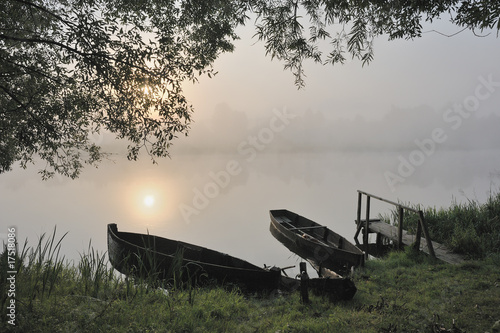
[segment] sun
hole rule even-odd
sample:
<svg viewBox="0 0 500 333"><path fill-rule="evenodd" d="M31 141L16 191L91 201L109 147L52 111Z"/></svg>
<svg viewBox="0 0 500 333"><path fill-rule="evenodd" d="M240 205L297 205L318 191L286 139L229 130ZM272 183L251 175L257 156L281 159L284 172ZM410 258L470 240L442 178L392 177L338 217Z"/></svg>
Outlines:
<svg viewBox="0 0 500 333"><path fill-rule="evenodd" d="M144 205L148 207L152 207L154 205L155 201L155 197L152 195L148 195L144 197L143 201Z"/></svg>

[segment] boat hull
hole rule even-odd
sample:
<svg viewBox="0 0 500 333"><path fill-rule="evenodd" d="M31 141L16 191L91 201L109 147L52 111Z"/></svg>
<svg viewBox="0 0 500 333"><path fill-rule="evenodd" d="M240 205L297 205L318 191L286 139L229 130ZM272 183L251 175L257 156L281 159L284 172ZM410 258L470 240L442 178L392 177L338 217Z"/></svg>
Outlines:
<svg viewBox="0 0 500 333"><path fill-rule="evenodd" d="M215 280L219 284L235 284L250 291L261 290L271 290L279 288L282 272L278 269L264 269L242 260L223 253L195 245L147 234L140 234L117 231L117 224L108 224L108 251L109 259L113 267L123 274L148 279L167 281L174 283L181 282L198 283Z"/></svg>
<svg viewBox="0 0 500 333"><path fill-rule="evenodd" d="M328 269L342 275L348 274L352 267L357 267L363 264L364 260L364 254L361 250L341 236L326 227L299 215L287 210L270 210L271 221L270 226L270 231L273 236L290 250L311 263L320 275L324 274L324 268Z"/></svg>

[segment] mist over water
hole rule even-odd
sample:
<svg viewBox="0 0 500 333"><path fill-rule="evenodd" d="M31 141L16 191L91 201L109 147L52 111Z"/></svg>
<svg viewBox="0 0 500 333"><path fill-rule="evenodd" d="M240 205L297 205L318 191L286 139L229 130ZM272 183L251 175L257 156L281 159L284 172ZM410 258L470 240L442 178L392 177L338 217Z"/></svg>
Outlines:
<svg viewBox="0 0 500 333"><path fill-rule="evenodd" d="M471 119L456 131L448 129L446 142L435 143L431 153L415 143L416 139L424 142L435 127L445 128L439 117L429 123L410 118L417 114L436 112L422 107L420 111L395 110L382 120L330 120L319 112L296 113L293 109L279 109L269 112L267 117L249 120L246 116L225 106L214 111L213 121L206 121L191 130L193 135L177 142L172 151L172 158L153 166L146 157L138 162L128 162L117 156L114 162L105 162L97 170L88 169L75 181L59 178L44 182L39 181L35 168L15 171L5 176L1 184L2 226L17 226L20 244L27 237L33 245L42 232L50 234L56 224L59 236L68 231L61 250L69 260L78 260L79 254L87 250L90 238L95 249L106 251L106 224L117 223L119 230L152 234L196 244L233 255L258 265L298 266L299 259L273 238L269 231L269 210L285 208L329 227L353 242L358 189L395 201L426 206L447 207L454 201L478 200L483 203L490 192L499 189L500 153L497 130L499 117L493 114L488 117ZM390 213L391 205L373 201L371 216ZM155 204L150 207L144 206L144 197L155 195ZM399 175L398 181L389 184L387 173ZM411 172L401 166L404 160L412 167ZM363 137L358 130L371 134Z"/></svg>

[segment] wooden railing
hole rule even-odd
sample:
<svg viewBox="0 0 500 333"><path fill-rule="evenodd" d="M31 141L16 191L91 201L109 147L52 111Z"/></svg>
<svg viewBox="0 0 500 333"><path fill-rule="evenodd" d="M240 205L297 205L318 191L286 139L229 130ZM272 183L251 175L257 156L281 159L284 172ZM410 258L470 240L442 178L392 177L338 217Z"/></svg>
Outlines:
<svg viewBox="0 0 500 333"><path fill-rule="evenodd" d="M366 253L368 248L368 241L370 217L370 199L373 198L388 203L397 207L398 213L398 236L397 240L399 249L403 247L403 230L404 210L418 214L419 220L417 227L416 239L413 245L416 249L420 249L420 242L422 231L423 231L427 243L429 254L435 258L435 254L423 213L422 211L373 195L362 191L358 190L357 223L357 230L355 236L356 240L364 225L363 244ZM362 199L364 194L366 197L366 211L365 220L361 221Z"/></svg>

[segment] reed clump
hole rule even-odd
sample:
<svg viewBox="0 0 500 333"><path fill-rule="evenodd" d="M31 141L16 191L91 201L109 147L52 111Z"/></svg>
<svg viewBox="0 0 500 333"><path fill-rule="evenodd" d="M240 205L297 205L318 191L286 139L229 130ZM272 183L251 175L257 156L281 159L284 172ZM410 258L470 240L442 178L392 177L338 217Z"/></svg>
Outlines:
<svg viewBox="0 0 500 333"><path fill-rule="evenodd" d="M445 245L454 252L464 255L470 259L483 259L492 256L496 256L500 255L500 192L496 193L490 193L486 203L480 203L476 200L468 199L466 203L458 203L453 201L450 207L444 208L429 207L423 208L418 205L411 207L423 211L426 223L432 240ZM417 214L408 213L404 215L403 225L405 229L415 234L417 228L418 218ZM393 210L390 217L383 217L384 219L394 221L393 223L397 225L397 211Z"/></svg>

